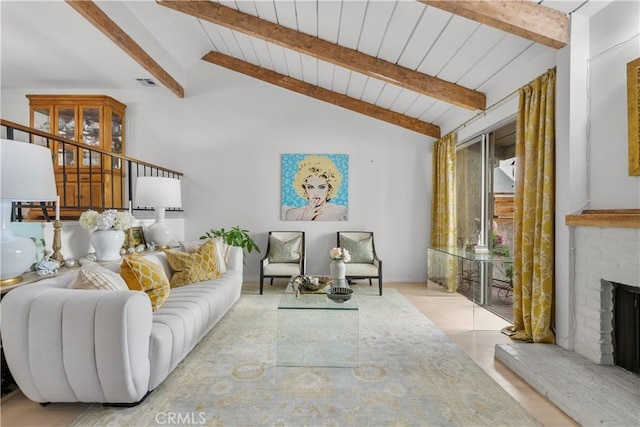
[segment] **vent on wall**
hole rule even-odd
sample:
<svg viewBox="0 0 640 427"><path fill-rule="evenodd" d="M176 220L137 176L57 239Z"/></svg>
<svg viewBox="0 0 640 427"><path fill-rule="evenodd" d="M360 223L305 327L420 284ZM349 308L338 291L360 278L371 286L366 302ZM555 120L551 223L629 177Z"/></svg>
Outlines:
<svg viewBox="0 0 640 427"><path fill-rule="evenodd" d="M136 80L142 85L146 87L154 87L158 85L152 79L148 78L137 78Z"/></svg>

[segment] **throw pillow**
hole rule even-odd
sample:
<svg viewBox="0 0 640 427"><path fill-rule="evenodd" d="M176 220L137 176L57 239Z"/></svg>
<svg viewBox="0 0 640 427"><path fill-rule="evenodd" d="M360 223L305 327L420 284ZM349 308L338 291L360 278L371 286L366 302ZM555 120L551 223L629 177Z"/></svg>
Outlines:
<svg viewBox="0 0 640 427"><path fill-rule="evenodd" d="M226 273L226 266L227 258L226 253L228 246L222 237L214 237L213 240L215 246L216 254L215 260L216 268L219 274L222 275ZM207 240L200 240L198 241L192 241L188 242L184 241L180 241L179 244L183 252L189 253L193 253L197 251Z"/></svg>
<svg viewBox="0 0 640 427"><path fill-rule="evenodd" d="M227 269L226 264L228 261L228 253L229 245L225 242L223 237L214 237L213 241L216 249L216 268L220 276L221 275L225 274Z"/></svg>
<svg viewBox="0 0 640 427"><path fill-rule="evenodd" d="M169 295L170 289L169 281L161 267L157 264L137 254L133 254L124 257L121 265L120 274L125 281L129 289L145 292L150 297L153 312L161 307Z"/></svg>
<svg viewBox="0 0 640 427"><path fill-rule="evenodd" d="M196 252L205 241L206 240L200 240L198 241L179 241L179 245L182 251L188 253L192 253Z"/></svg>
<svg viewBox="0 0 640 427"><path fill-rule="evenodd" d="M340 246L348 250L351 257L351 263L373 263L373 246L372 235L366 238L358 241L350 238L344 235L340 235Z"/></svg>
<svg viewBox="0 0 640 427"><path fill-rule="evenodd" d="M67 288L74 289L87 289L92 290L96 289L101 290L129 290L125 281L119 274L90 261L85 261L81 267L77 275Z"/></svg>
<svg viewBox="0 0 640 427"><path fill-rule="evenodd" d="M219 274L216 268L216 250L213 240L207 240L195 253L189 253L172 250L165 250L166 257L174 272L172 277L170 283L173 288L219 277Z"/></svg>
<svg viewBox="0 0 640 427"><path fill-rule="evenodd" d="M269 252L269 263L294 263L300 261L300 248L301 236L296 237L286 242L284 242L271 235L269 239L269 243L270 247Z"/></svg>

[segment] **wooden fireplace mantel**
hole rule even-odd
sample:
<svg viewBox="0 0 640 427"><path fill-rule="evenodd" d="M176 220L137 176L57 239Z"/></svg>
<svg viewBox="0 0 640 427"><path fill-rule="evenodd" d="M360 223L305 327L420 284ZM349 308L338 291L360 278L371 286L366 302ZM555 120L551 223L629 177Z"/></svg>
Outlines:
<svg viewBox="0 0 640 427"><path fill-rule="evenodd" d="M571 226L594 227L623 228L640 228L640 209L613 209L611 210L585 210L581 213L568 215L565 218L566 225Z"/></svg>

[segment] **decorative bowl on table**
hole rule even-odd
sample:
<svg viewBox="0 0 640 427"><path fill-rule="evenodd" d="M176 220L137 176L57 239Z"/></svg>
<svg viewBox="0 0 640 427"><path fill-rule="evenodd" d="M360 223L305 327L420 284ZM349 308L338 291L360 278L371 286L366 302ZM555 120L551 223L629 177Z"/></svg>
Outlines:
<svg viewBox="0 0 640 427"><path fill-rule="evenodd" d="M351 299L353 293L352 289L344 287L334 287L327 289L326 293L327 297L336 302L345 302Z"/></svg>
<svg viewBox="0 0 640 427"><path fill-rule="evenodd" d="M293 280L297 284L298 288L311 291L317 291L324 288L329 285L333 283L332 279L328 277L315 277L300 275Z"/></svg>

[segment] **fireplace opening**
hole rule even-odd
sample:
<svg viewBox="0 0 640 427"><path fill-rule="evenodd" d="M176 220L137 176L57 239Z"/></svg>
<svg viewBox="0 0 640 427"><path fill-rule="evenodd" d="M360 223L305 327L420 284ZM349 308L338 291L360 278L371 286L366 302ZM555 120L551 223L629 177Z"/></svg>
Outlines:
<svg viewBox="0 0 640 427"><path fill-rule="evenodd" d="M613 329L612 334L614 363L619 366L629 371L640 374L640 288L630 286L614 282L610 282L613 287Z"/></svg>

